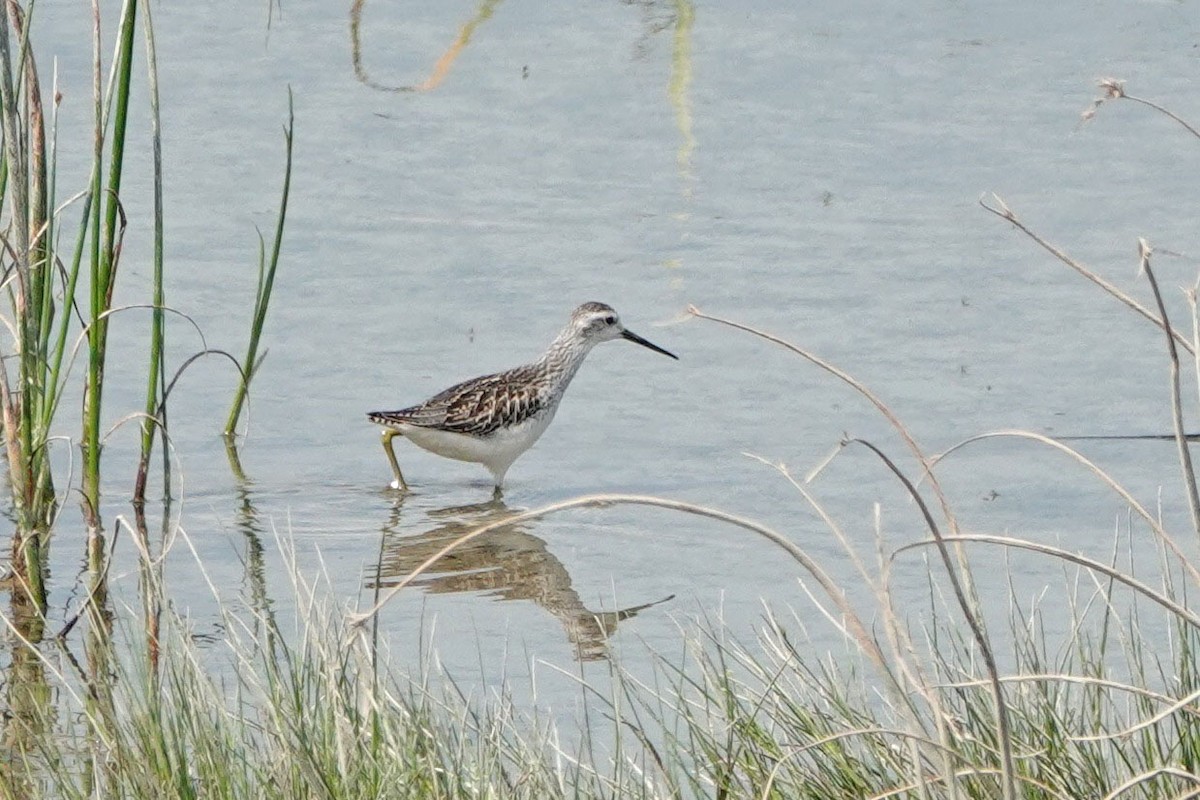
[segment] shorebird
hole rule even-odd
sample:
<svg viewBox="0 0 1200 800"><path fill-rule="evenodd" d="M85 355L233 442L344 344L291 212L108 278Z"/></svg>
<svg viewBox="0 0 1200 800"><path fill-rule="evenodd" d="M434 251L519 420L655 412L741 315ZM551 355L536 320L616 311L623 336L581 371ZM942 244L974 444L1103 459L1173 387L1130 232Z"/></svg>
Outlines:
<svg viewBox="0 0 1200 800"><path fill-rule="evenodd" d="M452 386L420 404L394 411L368 412L368 420L383 426L382 442L394 475L392 488L409 490L393 450L393 438L401 435L423 449L451 459L481 464L491 472L498 495L510 465L534 444L551 423L565 391L588 353L599 343L622 338L673 358L679 357L624 328L614 308L602 303L588 302L575 309L570 320L538 360L500 373L477 377Z"/></svg>

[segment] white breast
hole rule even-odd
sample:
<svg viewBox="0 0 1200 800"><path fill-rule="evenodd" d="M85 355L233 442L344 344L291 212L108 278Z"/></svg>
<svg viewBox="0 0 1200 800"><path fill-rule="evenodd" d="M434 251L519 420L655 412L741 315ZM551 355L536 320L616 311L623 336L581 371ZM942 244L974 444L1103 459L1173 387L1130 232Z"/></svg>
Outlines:
<svg viewBox="0 0 1200 800"><path fill-rule="evenodd" d="M483 464L500 481L507 470L518 457L532 446L545 431L553 419L554 413L552 409L547 412L530 418L513 426L500 428L488 437L478 437L430 428L406 425L398 426L403 436L421 448L447 458L468 462Z"/></svg>

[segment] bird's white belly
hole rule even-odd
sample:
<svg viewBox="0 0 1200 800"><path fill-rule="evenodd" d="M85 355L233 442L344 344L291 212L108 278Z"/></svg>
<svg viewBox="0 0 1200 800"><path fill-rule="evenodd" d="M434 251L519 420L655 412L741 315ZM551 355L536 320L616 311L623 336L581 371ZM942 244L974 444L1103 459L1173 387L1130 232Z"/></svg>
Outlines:
<svg viewBox="0 0 1200 800"><path fill-rule="evenodd" d="M462 461L483 464L493 472L506 470L517 457L532 446L547 428L554 417L553 411L533 417L510 427L500 428L488 437L478 437L435 429L406 425L400 426L402 435L423 449L444 457Z"/></svg>

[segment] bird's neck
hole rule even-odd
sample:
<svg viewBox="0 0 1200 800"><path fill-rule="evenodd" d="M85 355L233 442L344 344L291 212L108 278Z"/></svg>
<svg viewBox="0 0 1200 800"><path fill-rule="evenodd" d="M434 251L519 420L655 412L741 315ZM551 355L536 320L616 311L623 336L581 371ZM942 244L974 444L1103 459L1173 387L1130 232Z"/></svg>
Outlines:
<svg viewBox="0 0 1200 800"><path fill-rule="evenodd" d="M591 345L581 344L570 329L564 329L545 352L540 360L539 365L564 389L574 376L591 349Z"/></svg>

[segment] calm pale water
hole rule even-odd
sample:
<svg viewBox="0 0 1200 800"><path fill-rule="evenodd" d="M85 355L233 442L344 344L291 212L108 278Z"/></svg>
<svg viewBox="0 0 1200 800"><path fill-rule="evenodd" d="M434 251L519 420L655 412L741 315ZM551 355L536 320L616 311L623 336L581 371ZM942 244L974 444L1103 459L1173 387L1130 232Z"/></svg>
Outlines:
<svg viewBox="0 0 1200 800"><path fill-rule="evenodd" d="M303 572L327 571L339 599L363 601L470 525L497 516L485 470L396 445L414 494L399 501L367 410L409 405L458 380L535 358L580 301L610 302L633 330L680 355L678 363L622 342L597 348L575 381L550 431L509 473L505 507L522 510L590 492L639 492L710 505L778 527L866 603L844 553L794 488L747 452L807 473L847 433L876 441L910 470L913 462L882 418L846 386L778 346L681 314L688 304L767 329L823 356L874 388L932 453L980 431L1016 427L1064 435L1169 432L1168 374L1160 334L976 204L994 190L1033 227L1150 305L1153 299L1136 272L1136 237L1184 255L1197 253L1195 207L1200 146L1170 121L1131 104L1112 104L1081 126L1097 78L1112 76L1196 121L1200 31L1192 6L1173 2L974 5L955 2L799 4L789 2L365 3L356 76L348 4L290 0L267 26L266 3L156 4L166 168L168 303L193 317L209 346L243 355L257 260L256 226L270 232L279 198L288 85L295 95L295 169L286 238L241 460L251 484L239 490L218 438L236 377L227 362L210 357L189 369L171 400L171 431L182 476L178 513L211 578L229 599L247 593L247 531L258 531L275 607L292 602L274 532L295 544ZM569 708L578 690L543 664L602 677L607 667L574 663L615 650L635 670L650 649L675 654L691 618L718 615L747 637L768 605L795 609L819 650L843 650L778 550L740 530L659 510L622 506L549 516L480 544L383 609L381 625L399 661L412 664L423 636L467 686L537 671L539 702ZM966 529L1023 536L1106 558L1124 504L1063 458L1026 443L977 444L947 461L942 476ZM810 488L866 554L874 551L873 503L882 503L883 533L893 545L923 536L916 509L866 450L846 450ZM83 187L83 152L73 149L90 103L88 19L81 6L38 6L42 67L57 55L63 103L63 185ZM1170 522L1183 507L1171 443L1089 442L1080 445L1153 507L1160 492ZM112 423L142 406L145 312L130 312L112 326L116 353L104 406ZM124 188L130 220L119 301L148 300L148 167L141 165ZM217 623L213 601L182 542L170 555L168 582L202 634ZM106 449L108 521L128 512L135 429L126 425ZM54 542L56 609L64 606L82 556L81 523L69 506ZM1179 287L1195 280L1194 258L1161 258L1155 263L1178 324L1187 325ZM1057 562L1013 556L1022 600L1061 580ZM892 584L901 603L926 607L921 555L902 556ZM171 365L204 346L186 321L170 321ZM129 539L117 543L119 578L134 586ZM592 614L658 602L621 623ZM131 137L149 148L143 101ZM61 433L75 436L78 422L65 413ZM990 569L983 588L1004 588Z"/></svg>

